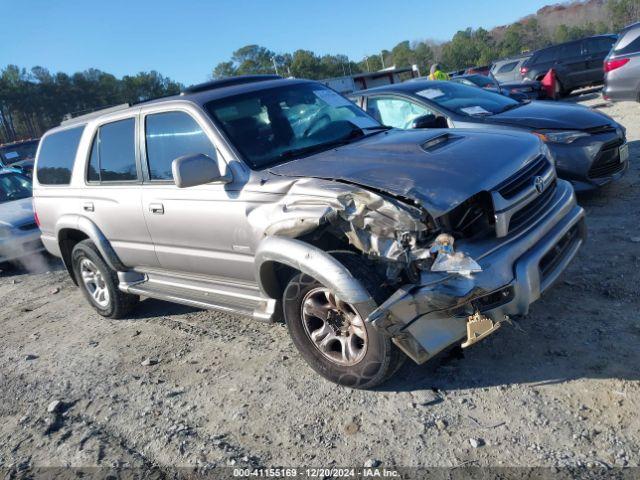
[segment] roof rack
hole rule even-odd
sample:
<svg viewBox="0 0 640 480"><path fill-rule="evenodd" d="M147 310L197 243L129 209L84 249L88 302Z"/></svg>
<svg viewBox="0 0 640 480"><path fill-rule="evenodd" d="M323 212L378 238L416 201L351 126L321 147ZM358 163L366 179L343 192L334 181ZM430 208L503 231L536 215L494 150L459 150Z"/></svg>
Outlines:
<svg viewBox="0 0 640 480"><path fill-rule="evenodd" d="M83 122L93 119L105 114L115 112L129 108L131 105L127 103L98 110L82 115L75 117L69 118L62 121L60 125L63 126Z"/></svg>
<svg viewBox="0 0 640 480"><path fill-rule="evenodd" d="M235 77L230 77L194 85L188 87L181 92L181 95L196 93L209 90L226 87L245 84L278 79L282 79L281 76L273 74L267 74L263 75L246 75Z"/></svg>

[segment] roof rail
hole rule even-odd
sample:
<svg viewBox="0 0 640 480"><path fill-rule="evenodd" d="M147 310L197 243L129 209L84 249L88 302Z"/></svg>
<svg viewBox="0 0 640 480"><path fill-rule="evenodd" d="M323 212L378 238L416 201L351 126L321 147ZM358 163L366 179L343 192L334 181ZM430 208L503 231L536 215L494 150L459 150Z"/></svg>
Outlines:
<svg viewBox="0 0 640 480"><path fill-rule="evenodd" d="M273 74L267 74L265 75L246 75L235 77L230 77L198 84L186 88L180 93L182 95L200 92L220 88L244 84L253 83L283 78L281 76Z"/></svg>
<svg viewBox="0 0 640 480"><path fill-rule="evenodd" d="M87 121L105 114L115 112L129 108L131 105L128 103L118 105L98 110L82 115L75 117L69 118L62 121L60 125L63 126Z"/></svg>

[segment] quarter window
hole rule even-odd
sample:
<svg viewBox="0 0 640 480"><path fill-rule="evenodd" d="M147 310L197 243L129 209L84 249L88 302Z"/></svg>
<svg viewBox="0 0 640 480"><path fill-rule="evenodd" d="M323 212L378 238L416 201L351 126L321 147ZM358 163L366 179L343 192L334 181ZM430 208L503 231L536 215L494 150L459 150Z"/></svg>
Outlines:
<svg viewBox="0 0 640 480"><path fill-rule="evenodd" d="M504 73L512 72L518 63L518 61L514 61L516 62L510 62L505 64L501 67L499 68L498 72L499 74Z"/></svg>
<svg viewBox="0 0 640 480"><path fill-rule="evenodd" d="M173 160L184 155L197 154L204 154L216 159L215 148L205 133L191 116L183 112L168 112L164 113L146 115L145 127L146 149L150 180L173 180L172 165Z"/></svg>
<svg viewBox="0 0 640 480"><path fill-rule="evenodd" d="M43 139L38 158L36 175L40 184L47 185L69 185L71 178L71 174L75 159L79 142L84 130L84 124L83 126L60 131L49 135Z"/></svg>
<svg viewBox="0 0 640 480"><path fill-rule="evenodd" d="M381 97L383 98L369 98L367 102L367 112L383 124L391 127L403 129L409 129L414 119L429 114L434 114L430 110L415 103L401 98Z"/></svg>
<svg viewBox="0 0 640 480"><path fill-rule="evenodd" d="M100 126L93 142L87 175L88 181L103 182L132 181L137 180L135 145L135 120L132 118L107 124Z"/></svg>

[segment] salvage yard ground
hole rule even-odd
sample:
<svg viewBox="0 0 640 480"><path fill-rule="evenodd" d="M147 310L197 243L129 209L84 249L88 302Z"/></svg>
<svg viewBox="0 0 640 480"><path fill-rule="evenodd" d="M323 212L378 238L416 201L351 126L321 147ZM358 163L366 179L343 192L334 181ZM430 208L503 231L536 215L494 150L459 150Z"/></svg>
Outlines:
<svg viewBox="0 0 640 480"><path fill-rule="evenodd" d="M588 215L589 238L578 256L553 289L533 306L529 315L459 355L446 355L420 367L408 361L395 379L374 392L340 388L322 379L298 357L283 325L258 323L247 319L150 300L142 302L135 318L119 321L103 319L93 311L56 260L36 274L14 271L0 273L0 468L29 469L39 466L168 466L350 466L379 463L383 466L637 466L640 462L640 212L640 104L604 105L598 93L590 92L569 100L596 106L627 127L632 161L628 175L616 184L579 198Z"/></svg>

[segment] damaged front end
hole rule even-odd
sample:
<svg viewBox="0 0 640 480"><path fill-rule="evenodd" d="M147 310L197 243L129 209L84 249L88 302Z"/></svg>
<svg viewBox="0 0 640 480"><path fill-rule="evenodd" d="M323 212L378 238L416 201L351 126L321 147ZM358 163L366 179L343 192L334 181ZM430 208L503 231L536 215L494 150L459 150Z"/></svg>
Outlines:
<svg viewBox="0 0 640 480"><path fill-rule="evenodd" d="M321 233L345 240L385 270L388 284L397 290L379 306L369 302L367 322L391 337L395 344L417 363L422 363L449 346L460 342L466 348L493 332L510 316L526 313L529 306L560 273L576 253L584 236L583 211L576 204L572 188L560 180L552 199L527 228L499 239L491 213L478 207L481 202L465 208L463 215L453 214L434 219L415 201L394 198L348 184L316 179L298 179L287 185L285 194L279 202L261 205L248 213L249 222L262 236L293 239L300 248L299 238ZM304 259L288 264L296 268L329 255L306 243ZM540 265L549 252L558 253L552 270L543 280ZM279 245L281 252L262 255L258 247L259 262L286 257L286 247ZM336 291L355 292L352 281L346 273L341 280L351 281L349 288L336 287ZM355 294L353 299L343 297L344 301L362 304L363 296ZM335 268L327 258L323 258L324 269ZM470 217L474 222L469 233ZM562 245L562 252L555 252Z"/></svg>

